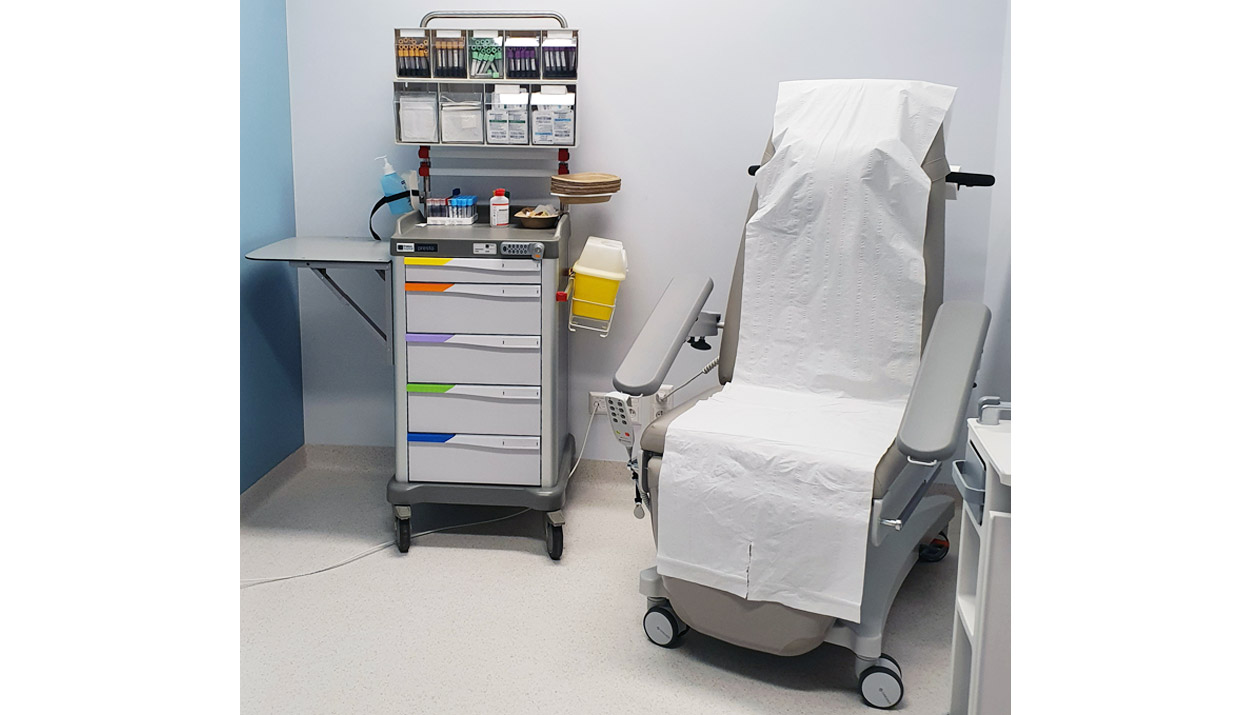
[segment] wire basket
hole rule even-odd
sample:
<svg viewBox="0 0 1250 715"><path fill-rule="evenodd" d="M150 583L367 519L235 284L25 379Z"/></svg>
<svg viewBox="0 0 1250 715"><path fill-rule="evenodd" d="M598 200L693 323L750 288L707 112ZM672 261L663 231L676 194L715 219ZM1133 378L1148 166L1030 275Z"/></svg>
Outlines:
<svg viewBox="0 0 1250 715"><path fill-rule="evenodd" d="M603 338L608 335L615 312L616 301L610 304L579 298L576 291L576 276L569 278L567 289L570 304L569 321L569 328L572 333L580 329L598 332ZM583 313L606 314L606 318L598 318L586 315L577 315L579 305Z"/></svg>

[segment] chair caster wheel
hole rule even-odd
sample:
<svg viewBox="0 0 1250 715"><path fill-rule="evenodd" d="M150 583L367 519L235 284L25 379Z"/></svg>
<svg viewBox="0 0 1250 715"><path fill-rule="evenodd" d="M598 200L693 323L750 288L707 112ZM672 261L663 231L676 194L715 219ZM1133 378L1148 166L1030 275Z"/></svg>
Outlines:
<svg viewBox="0 0 1250 715"><path fill-rule="evenodd" d="M933 539L929 544L924 544L919 547L919 560L928 563L934 563L942 560L949 553L950 543L946 531L941 531L937 538Z"/></svg>
<svg viewBox="0 0 1250 715"><path fill-rule="evenodd" d="M401 554L409 551L411 540L411 523L410 519L402 519L395 516L394 521L395 542Z"/></svg>
<svg viewBox="0 0 1250 715"><path fill-rule="evenodd" d="M674 613L662 606L653 606L644 614L643 623L644 633L651 642L662 647L669 648L675 647L681 635L689 628L679 620Z"/></svg>
<svg viewBox="0 0 1250 715"><path fill-rule="evenodd" d="M901 669L893 658L884 655L878 660L879 664L868 667L860 674L859 681L861 696L866 704L877 709L889 709L901 702L903 695L903 685L901 677Z"/></svg>
<svg viewBox="0 0 1250 715"><path fill-rule="evenodd" d="M547 552L550 558L554 561L559 561L562 555L563 547L563 527L559 525L553 525L548 520L545 524L545 536Z"/></svg>

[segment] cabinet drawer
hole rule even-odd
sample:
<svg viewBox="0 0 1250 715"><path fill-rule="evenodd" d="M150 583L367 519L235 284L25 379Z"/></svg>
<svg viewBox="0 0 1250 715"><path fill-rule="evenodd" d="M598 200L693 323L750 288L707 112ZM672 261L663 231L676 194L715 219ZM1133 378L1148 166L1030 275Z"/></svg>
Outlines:
<svg viewBox="0 0 1250 715"><path fill-rule="evenodd" d="M541 280L541 262L532 260L475 258L435 258L413 257L404 259L405 277L407 282L455 283L460 282L477 283L540 284Z"/></svg>
<svg viewBox="0 0 1250 715"><path fill-rule="evenodd" d="M407 334L406 382L412 383L467 384L490 385L539 385L541 381L541 338L537 336L511 335L425 334Z"/></svg>
<svg viewBox="0 0 1250 715"><path fill-rule="evenodd" d="M445 482L538 486L541 482L541 461L540 438L527 436L501 436L435 433L409 433L408 438L408 481Z"/></svg>
<svg viewBox="0 0 1250 715"><path fill-rule="evenodd" d="M409 432L472 433L495 435L541 435L541 411L540 386L496 385L408 384L407 389L407 428Z"/></svg>
<svg viewBox="0 0 1250 715"><path fill-rule="evenodd" d="M406 283L406 327L408 332L503 334L539 334L541 330L541 314L540 307L541 285L462 283L419 283Z"/></svg>

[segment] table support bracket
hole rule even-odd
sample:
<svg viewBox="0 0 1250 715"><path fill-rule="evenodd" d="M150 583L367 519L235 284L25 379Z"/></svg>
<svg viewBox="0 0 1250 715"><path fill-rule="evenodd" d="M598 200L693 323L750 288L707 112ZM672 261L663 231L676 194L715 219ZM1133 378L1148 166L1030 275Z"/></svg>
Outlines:
<svg viewBox="0 0 1250 715"><path fill-rule="evenodd" d="M322 280L340 300L359 314L385 344L390 344L385 332L329 275L326 268L313 267L311 271ZM384 271L378 270L379 274L385 279Z"/></svg>

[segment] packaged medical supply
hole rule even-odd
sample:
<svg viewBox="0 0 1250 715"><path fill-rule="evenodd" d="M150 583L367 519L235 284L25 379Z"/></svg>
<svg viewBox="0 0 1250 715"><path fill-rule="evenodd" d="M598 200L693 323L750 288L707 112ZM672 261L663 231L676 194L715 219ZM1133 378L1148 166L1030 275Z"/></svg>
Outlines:
<svg viewBox="0 0 1250 715"><path fill-rule="evenodd" d="M490 95L490 102L487 108L487 144L528 144L527 121L529 94L521 85L496 85Z"/></svg>
<svg viewBox="0 0 1250 715"><path fill-rule="evenodd" d="M440 128L443 143L483 143L485 135L483 123L483 95L480 90L443 91L440 97Z"/></svg>
<svg viewBox="0 0 1250 715"><path fill-rule="evenodd" d="M398 102L400 134L399 139L402 142L438 142L438 100L436 92L400 92Z"/></svg>
<svg viewBox="0 0 1250 715"><path fill-rule="evenodd" d="M387 156L382 156L375 159L384 161L383 174L381 178L381 186L384 196L390 196L402 193L407 194L409 190L403 179L396 173ZM400 200L392 201L388 205L392 214L397 215L405 214L413 210L410 199L406 198Z"/></svg>
<svg viewBox="0 0 1250 715"><path fill-rule="evenodd" d="M504 189L500 188L495 190L490 202L490 225L493 227L505 227L509 225L510 202Z"/></svg>
<svg viewBox="0 0 1250 715"><path fill-rule="evenodd" d="M486 109L486 140L488 144L508 144L508 112L505 106L493 103Z"/></svg>
<svg viewBox="0 0 1250 715"><path fill-rule="evenodd" d="M566 87L545 85L540 91L531 95L533 130L533 145L554 145L569 146L574 144L575 132L574 113L575 93L569 92Z"/></svg>

